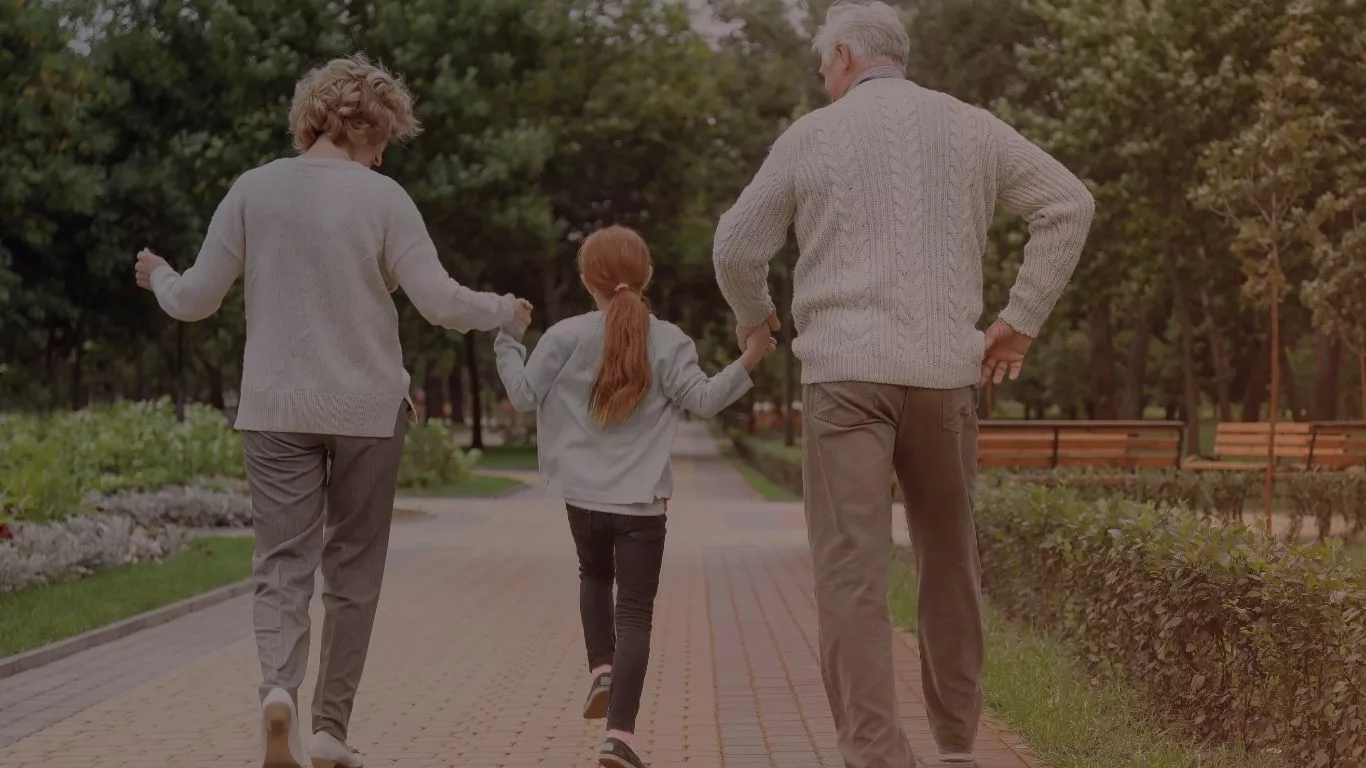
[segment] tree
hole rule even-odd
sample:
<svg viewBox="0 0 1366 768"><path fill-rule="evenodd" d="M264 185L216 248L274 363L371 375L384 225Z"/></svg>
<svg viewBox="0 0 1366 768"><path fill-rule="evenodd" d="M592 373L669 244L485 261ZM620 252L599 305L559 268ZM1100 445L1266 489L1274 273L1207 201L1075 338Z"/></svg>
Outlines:
<svg viewBox="0 0 1366 768"><path fill-rule="evenodd" d="M1319 42L1303 18L1312 8L1302 1L1290 9L1291 20L1280 34L1281 45L1271 54L1269 69L1255 76L1259 92L1254 121L1232 139L1216 142L1208 149L1201 165L1208 179L1190 194L1194 203L1229 220L1236 230L1231 246L1244 259L1246 295L1270 309L1270 351L1271 390L1269 416L1273 433L1278 419L1281 360L1280 315L1287 261L1305 256L1308 244L1315 240L1315 220L1307 211L1314 205L1315 173L1334 153L1325 149L1340 128L1338 118L1322 104L1323 85L1304 73L1305 59L1316 51ZM1268 529L1270 533L1275 471L1275 440L1269 440L1264 499Z"/></svg>

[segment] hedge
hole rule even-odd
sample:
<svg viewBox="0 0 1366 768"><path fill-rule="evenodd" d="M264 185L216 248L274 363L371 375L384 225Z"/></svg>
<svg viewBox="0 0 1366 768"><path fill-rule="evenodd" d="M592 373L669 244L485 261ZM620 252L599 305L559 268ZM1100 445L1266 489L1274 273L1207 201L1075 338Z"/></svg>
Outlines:
<svg viewBox="0 0 1366 768"><path fill-rule="evenodd" d="M800 496L803 491L802 466L799 453L777 441L765 440L741 434L734 434L731 439L738 455L753 465L762 473L775 483Z"/></svg>
<svg viewBox="0 0 1366 768"><path fill-rule="evenodd" d="M1366 763L1366 592L1355 573L1331 547L1287 544L1234 525L1221 526L1185 511L1118 500L1082 500L1074 490L1003 481L999 476L982 483L977 508L984 591L1005 614L1060 636L1099 673L1120 678L1146 697L1172 724L1199 737L1280 756L1287 764L1315 768L1360 766Z"/></svg>

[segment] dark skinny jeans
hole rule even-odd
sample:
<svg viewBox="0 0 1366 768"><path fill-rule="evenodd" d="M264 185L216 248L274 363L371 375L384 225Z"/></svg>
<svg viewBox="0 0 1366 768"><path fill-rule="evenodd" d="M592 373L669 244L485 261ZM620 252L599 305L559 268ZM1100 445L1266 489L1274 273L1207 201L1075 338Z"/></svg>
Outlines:
<svg viewBox="0 0 1366 768"><path fill-rule="evenodd" d="M666 534L666 518L662 515L638 516L583 510L569 505L568 517L580 564L580 608L589 668L612 665L612 685L606 728L634 734L649 659L654 601L657 595ZM614 582L616 587L615 604L613 596Z"/></svg>

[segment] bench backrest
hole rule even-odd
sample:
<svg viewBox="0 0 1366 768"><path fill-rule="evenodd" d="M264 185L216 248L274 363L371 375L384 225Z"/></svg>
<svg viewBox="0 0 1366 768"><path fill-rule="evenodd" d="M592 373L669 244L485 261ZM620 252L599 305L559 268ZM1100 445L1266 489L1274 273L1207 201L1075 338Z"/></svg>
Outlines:
<svg viewBox="0 0 1366 768"><path fill-rule="evenodd" d="M1058 426L1050 428L994 428L984 423L979 438L979 466L985 468L1048 469L1059 467L1084 467L1134 469L1143 468L1172 468L1179 462L1180 430L1167 426L1145 427L1110 427L1092 424L1084 426Z"/></svg>
<svg viewBox="0 0 1366 768"><path fill-rule="evenodd" d="M1216 432L1215 456L1221 460L1266 462L1272 431L1269 422L1220 422ZM1275 453L1278 462L1303 465L1308 462L1314 437L1311 424L1306 423L1282 423L1275 426Z"/></svg>
<svg viewBox="0 0 1366 768"><path fill-rule="evenodd" d="M1339 469L1366 465L1366 424L1356 423L1337 423L1326 422L1314 424L1314 439L1312 463L1313 467L1327 469Z"/></svg>

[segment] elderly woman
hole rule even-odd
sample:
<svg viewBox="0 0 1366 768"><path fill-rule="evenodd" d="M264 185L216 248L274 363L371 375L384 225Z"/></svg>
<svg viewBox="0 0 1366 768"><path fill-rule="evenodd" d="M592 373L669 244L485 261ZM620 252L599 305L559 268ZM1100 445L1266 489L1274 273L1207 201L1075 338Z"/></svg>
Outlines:
<svg viewBox="0 0 1366 768"><path fill-rule="evenodd" d="M218 207L194 266L180 274L151 252L138 253L136 276L171 317L191 323L215 313L233 282L244 273L247 335L237 427L240 431L254 511L254 622L262 673L261 766L297 768L304 760L297 720L297 693L306 672L310 630L309 604L320 563L325 583L320 667L313 703L311 764L317 768L360 768L363 760L346 742L348 725L367 653L386 561L393 502L410 405L392 291L401 287L428 322L457 331L513 328L528 322L532 306L523 300L465 289L445 272L414 202L396 182L376 172L388 143L418 134L411 93L387 71L358 57L335 60L306 75L297 85L289 118L300 156L277 160L241 175Z"/></svg>

